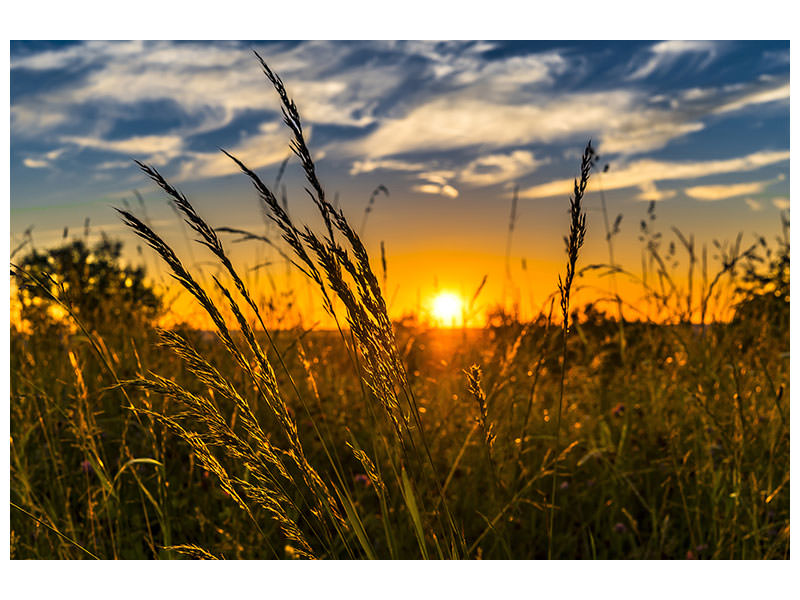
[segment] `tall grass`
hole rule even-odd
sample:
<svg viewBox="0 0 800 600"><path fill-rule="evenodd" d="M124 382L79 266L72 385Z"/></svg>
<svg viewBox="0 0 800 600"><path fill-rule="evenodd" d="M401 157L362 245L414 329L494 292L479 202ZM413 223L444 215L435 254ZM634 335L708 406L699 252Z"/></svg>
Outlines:
<svg viewBox="0 0 800 600"><path fill-rule="evenodd" d="M170 197L201 244L211 251L228 275L244 306L216 276L212 278L242 332L243 343L235 341L221 310L161 237L129 211L119 210L126 224L162 257L175 279L194 297L210 317L225 348L258 391L258 399L268 407L287 446L273 445L249 404L219 372L179 336L162 331L162 343L173 349L196 377L238 409L243 431L235 431L214 403L156 375L135 380L134 385L168 396L182 405L186 411L180 418L160 413L155 416L192 447L205 467L217 476L223 488L246 513L253 515L252 503L272 513L300 554L310 557L332 555L339 544L355 557L354 546L366 557L376 557L341 471L341 460L325 432L317 426L278 349L251 293L231 262L217 233L198 215L187 198L152 167L139 163L142 170ZM419 415L419 411L396 346L392 326L379 285L362 242L343 215L328 202L304 136L299 112L276 74L256 55L282 102L284 121L293 134L292 149L304 169L311 197L326 227L320 235L307 226L297 226L260 177L234 156L223 150L251 180L270 219L275 223L292 252L292 263L318 286L325 309L335 321L352 360L377 427L392 430L378 451L385 453L414 527L422 557L427 557L431 534L439 556L458 557L464 548L462 534L454 523L442 489L440 505L443 513L423 529L418 493L407 473L412 471L418 483L428 477L439 487L438 475ZM245 306L254 316L273 351L293 393L314 426L315 440L323 449L332 478L326 482L308 460L296 423L276 378L275 369L245 315ZM216 458L213 449L245 464L254 481L247 481L230 475ZM351 444L355 456L374 478L376 491L386 487L369 454ZM303 499L296 507L301 516L293 519L285 508L292 494ZM347 332L334 304L334 298L344 306Z"/></svg>
<svg viewBox="0 0 800 600"><path fill-rule="evenodd" d="M12 557L82 558L780 558L788 556L789 507L788 316L788 221L776 256L767 243L718 245L719 270L690 236L674 231L678 245L664 253L652 206L642 227L643 270L640 276L614 263L577 268L586 230L586 190L596 154L587 144L569 204L566 269L553 297L533 322L503 318L481 330L439 331L391 322L385 299L387 265L382 245L380 280L359 235L350 225L343 211L328 199L305 138L299 111L280 78L256 55L267 79L279 97L293 152L306 177L308 196L322 221L319 228L297 223L275 194L288 162L284 162L272 187L238 158L223 150L252 184L269 225L263 234L209 225L186 196L152 166L139 163L142 172L163 191L193 238L213 256L218 273L206 279L190 254L188 266L164 238L127 206L118 213L214 324L214 339L185 325L158 330L134 321L109 324L78 310L62 276L13 267L23 302L31 290L66 314L64 321L47 320L39 311L28 332L12 332L11 479ZM271 247L311 284L336 328L335 332L281 331L279 314L263 305L258 281L232 262L221 233ZM643 293L642 303L624 307L642 318L623 323L620 294L611 294L616 319L592 305L574 309L581 274L592 271L635 279ZM674 272L677 246L688 254L687 284ZM467 311L471 315L487 277L483 278ZM562 324L552 315L558 297ZM508 240L515 226L514 200Z"/></svg>

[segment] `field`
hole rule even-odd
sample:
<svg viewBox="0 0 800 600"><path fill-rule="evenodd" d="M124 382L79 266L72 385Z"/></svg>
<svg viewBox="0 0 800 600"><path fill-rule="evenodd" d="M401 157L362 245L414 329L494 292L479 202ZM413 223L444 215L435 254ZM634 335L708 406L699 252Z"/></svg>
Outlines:
<svg viewBox="0 0 800 600"><path fill-rule="evenodd" d="M323 225L318 232L293 221L268 185L233 155L244 176L250 179L298 275L308 278L333 325L323 331L281 327L281 296L261 292L228 258L225 239L200 216L186 197L150 165L139 165L181 213L192 236L215 256L217 277L193 275L153 228L126 208L119 215L208 316L213 332L180 324L162 330L156 326L167 307L142 270L123 266L116 241L90 247L80 239L48 252L22 248L12 254L12 281L20 309L11 324L11 557L20 559L283 558L356 559L786 559L789 555L789 220L775 238L746 247L740 239L717 247L717 267L680 231L667 251L654 219L641 225L647 272L640 275L639 319L621 319L623 300L574 307L570 300L584 270L604 272L609 279L632 276L617 265L584 265L579 258L584 236L613 237L613 231L587 231L582 199L595 165L591 144L584 151L565 223L564 266L550 302L536 318L524 321L498 308L486 317L486 327L431 327L415 317L392 322L384 302L380 261L368 256L357 233L326 196L304 136L299 112L277 75L261 63L282 102L286 125ZM670 266L681 251L684 273Z"/></svg>

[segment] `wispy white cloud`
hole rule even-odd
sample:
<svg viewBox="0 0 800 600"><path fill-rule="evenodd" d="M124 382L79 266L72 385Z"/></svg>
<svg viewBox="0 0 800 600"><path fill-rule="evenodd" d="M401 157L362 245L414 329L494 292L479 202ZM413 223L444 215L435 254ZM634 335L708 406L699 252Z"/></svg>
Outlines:
<svg viewBox="0 0 800 600"><path fill-rule="evenodd" d="M648 159L635 160L603 175L603 188L607 190L646 186L659 181L678 180L687 180L720 174L750 171L789 160L789 151L761 151L737 158L707 161L663 161ZM532 186L520 192L520 197L533 198L543 198L568 195L571 191L573 182L569 178Z"/></svg>
<svg viewBox="0 0 800 600"><path fill-rule="evenodd" d="M25 104L15 104L10 107L10 126L13 134L31 138L35 138L45 132L52 131L68 122L69 122L68 107L59 107L36 100L32 100Z"/></svg>
<svg viewBox="0 0 800 600"><path fill-rule="evenodd" d="M11 60L11 69L26 69L38 71L80 67L106 61L110 58L120 59L131 58L141 55L144 49L144 43L140 41L119 42L101 41L88 41L81 44L70 45L51 50L42 51L16 58Z"/></svg>
<svg viewBox="0 0 800 600"><path fill-rule="evenodd" d="M621 116L633 109L634 92L617 91L608 93L574 94L544 101L540 104L502 104L468 94L454 94L436 97L412 109L406 114L384 119L378 128L366 137L345 145L344 149L353 154L370 156L376 158L420 151L443 151L474 146L495 147L516 146L534 142L547 142L595 133L599 124L619 121Z"/></svg>
<svg viewBox="0 0 800 600"><path fill-rule="evenodd" d="M382 169L403 172L415 172L418 179L442 186L456 179L459 183L474 187L481 187L506 182L526 175L549 163L549 159L537 159L532 152L524 150L516 150L506 153L483 155L469 162L462 168L431 170L432 163L412 162L394 159L369 159L354 162L350 170L351 176Z"/></svg>
<svg viewBox="0 0 800 600"><path fill-rule="evenodd" d="M372 172L378 170L405 171L420 171L430 167L426 163L416 162L411 162L393 159L375 160L369 159L354 161L349 172L351 176Z"/></svg>
<svg viewBox="0 0 800 600"><path fill-rule="evenodd" d="M599 148L604 153L633 155L661 149L673 140L704 129L705 125L699 121L689 122L682 122L679 114L645 110L638 113L634 112L627 115L623 118L627 123L617 129L613 129L601 135Z"/></svg>
<svg viewBox="0 0 800 600"><path fill-rule="evenodd" d="M101 171L118 169L131 167L135 166L131 160L113 160L111 161L105 161L95 164L94 168Z"/></svg>
<svg viewBox="0 0 800 600"><path fill-rule="evenodd" d="M549 163L549 159L537 159L531 151L517 150L507 154L495 154L482 156L470 162L459 174L459 180L477 186L487 186L512 180L533 172L543 165Z"/></svg>
<svg viewBox="0 0 800 600"><path fill-rule="evenodd" d="M790 210L790 202L788 198L784 197L780 197L772 199L773 206L781 210Z"/></svg>
<svg viewBox="0 0 800 600"><path fill-rule="evenodd" d="M183 149L184 141L182 137L175 135L147 135L115 140L106 140L92 137L68 136L61 138L61 142L73 144L82 148L89 148L123 154L133 157L141 158L158 166L163 165L180 155Z"/></svg>
<svg viewBox="0 0 800 600"><path fill-rule="evenodd" d="M778 101L789 101L790 93L790 87L788 81L775 86L764 89L757 89L751 92L746 93L740 97L724 103L713 110L713 113L720 114L740 110L751 105L761 104Z"/></svg>
<svg viewBox="0 0 800 600"><path fill-rule="evenodd" d="M451 57L446 57L446 62L439 66L438 75L449 74L454 83L461 85L491 84L491 94L516 93L522 86L539 86L553 83L555 76L562 74L569 68L570 62L558 52L547 52L523 56L514 56L503 60L485 61L474 55L472 59L463 59L454 63Z"/></svg>
<svg viewBox="0 0 800 600"><path fill-rule="evenodd" d="M49 151L44 154L44 157L48 160L52 161L57 159L68 150L62 147L63 148L57 148L53 150Z"/></svg>
<svg viewBox="0 0 800 600"><path fill-rule="evenodd" d="M157 136L157 135L134 137L116 140L107 140L89 137L65 136L62 141L79 147L106 151L126 155L161 168L175 160L177 172L172 179L179 181L204 179L237 173L239 169L232 160L219 151L205 152L192 151L185 148L184 139L176 135ZM256 130L257 134L245 136L240 142L226 149L253 169L259 168L279 163L285 159L289 142L289 134L281 123L272 121L261 124ZM130 166L131 162L111 160L97 164L93 168L103 171ZM312 129L307 127L306 136L311 139Z"/></svg>
<svg viewBox="0 0 800 600"><path fill-rule="evenodd" d="M446 197L455 198L459 196L459 191L449 182L456 176L456 172L451 170L435 170L420 173L416 176L425 183L423 183L412 186L411 190L427 194L437 195L441 195Z"/></svg>
<svg viewBox="0 0 800 600"><path fill-rule="evenodd" d="M50 163L48 161L39 159L31 158L26 158L22 161L24 165L29 168L45 168L50 166Z"/></svg>
<svg viewBox="0 0 800 600"><path fill-rule="evenodd" d="M24 166L31 168L48 168L53 166L53 161L57 160L66 150L66 148L56 148L56 149L43 153L26 157L23 161Z"/></svg>
<svg viewBox="0 0 800 600"><path fill-rule="evenodd" d="M644 79L656 73L673 67L679 59L688 55L692 58L698 69L706 67L718 54L719 43L708 41L660 41L649 48L649 52L643 57L637 57L633 71L626 77L630 80Z"/></svg>
<svg viewBox="0 0 800 600"><path fill-rule="evenodd" d="M749 208L755 212L763 210L763 206L762 203L752 198L746 198L745 201Z"/></svg>
<svg viewBox="0 0 800 600"><path fill-rule="evenodd" d="M665 103L634 88L587 93L539 93L533 103L527 95L516 94L501 99L483 97L478 91L470 89L437 96L411 107L406 113L380 119L377 127L367 136L339 146L340 150L377 159L423 151L446 151L473 147L502 148L532 144L576 141L590 136L595 138L601 153L633 155L661 149L673 141L704 130L711 115L733 112L751 106L788 98L788 83L758 82L747 87L702 89L694 88L685 94L678 93Z"/></svg>
<svg viewBox="0 0 800 600"><path fill-rule="evenodd" d="M434 171L427 171L419 174L419 178L434 183L441 185L445 185L450 180L456 176L456 172L451 170L436 170Z"/></svg>
<svg viewBox="0 0 800 600"><path fill-rule="evenodd" d="M440 195L452 198L458 197L459 193L457 189L450 185L442 185L434 183L427 183L418 185L412 187L412 190L415 191L427 194Z"/></svg>
<svg viewBox="0 0 800 600"><path fill-rule="evenodd" d="M639 186L641 191L637 196L637 200L648 201L653 201L657 202L674 197L678 192L675 190L660 190L652 180L648 182L644 183Z"/></svg>
<svg viewBox="0 0 800 600"><path fill-rule="evenodd" d="M272 165L278 164L286 158L286 149L289 143L288 134L280 123L268 122L262 124L258 129L258 134L246 137L237 144L225 149L239 159L251 169L257 169ZM220 151L213 152L190 152L180 159L180 169L174 180L180 181L218 177L240 172L238 166ZM312 130L308 129L306 133L310 138Z"/></svg>
<svg viewBox="0 0 800 600"><path fill-rule="evenodd" d="M775 181L773 180L743 183L715 185L695 186L687 188L684 191L688 196L698 200L707 201L714 201L726 199L734 197L761 193L770 185Z"/></svg>

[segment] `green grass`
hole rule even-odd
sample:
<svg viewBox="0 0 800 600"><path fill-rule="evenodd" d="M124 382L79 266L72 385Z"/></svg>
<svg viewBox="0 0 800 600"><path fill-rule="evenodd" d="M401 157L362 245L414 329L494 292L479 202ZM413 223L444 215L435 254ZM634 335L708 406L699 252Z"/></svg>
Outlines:
<svg viewBox="0 0 800 600"><path fill-rule="evenodd" d="M249 179L283 241L284 256L316 286L319 301L337 327L331 332L276 328L278 307L229 261L223 241L185 196L150 166L139 165L173 202L193 236L213 254L220 268L214 279L191 273L162 238L128 210L121 217L154 251L215 325L215 336L186 326L157 331L150 301L147 312L137 310L137 296L64 286L85 274L86 252L73 245L79 259L56 272L35 252L14 266L26 328L11 328L11 555L15 558L569 558L789 558L789 499L788 222L776 256L765 242L743 250L739 241L719 248L721 268L712 274L703 251L702 278L693 239L676 233L687 252L693 287L681 289L651 224L642 228L647 271L640 278L645 308L660 319L622 322L591 304L575 311L569 298L582 273L578 253L585 232L580 203L592 162L588 148L571 203L565 279L558 279L562 318L550 311L527 323L498 313L483 329L439 330L389 320L381 287L358 235L327 199L303 135L299 112L280 79L258 58L283 103L285 120L323 226L320 233L295 223L259 176L229 154ZM583 267L626 277L609 246L612 265ZM720 323L710 313L727 305L736 317ZM64 317L56 320L46 308L59 306ZM614 312L622 311L622 298L612 298ZM110 260L105 274L118 273ZM688 321L701 313L702 326Z"/></svg>

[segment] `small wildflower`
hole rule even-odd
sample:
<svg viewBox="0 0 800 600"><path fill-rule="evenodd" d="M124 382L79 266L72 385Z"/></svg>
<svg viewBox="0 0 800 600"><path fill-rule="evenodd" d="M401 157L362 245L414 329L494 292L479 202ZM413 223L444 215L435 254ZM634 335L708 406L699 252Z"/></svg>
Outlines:
<svg viewBox="0 0 800 600"><path fill-rule="evenodd" d="M84 473L89 474L93 473L93 468L90 461L87 460L83 460L80 464L81 468Z"/></svg>
<svg viewBox="0 0 800 600"><path fill-rule="evenodd" d="M617 533L624 533L628 530L625 524L621 522L617 522L614 526L614 531Z"/></svg>
<svg viewBox="0 0 800 600"><path fill-rule="evenodd" d="M358 474L354 476L354 482L361 485L366 486L370 485L370 480L368 476L364 474Z"/></svg>
<svg viewBox="0 0 800 600"><path fill-rule="evenodd" d="M559 486L561 490L565 490L569 488L569 482L567 481L563 481Z"/></svg>

